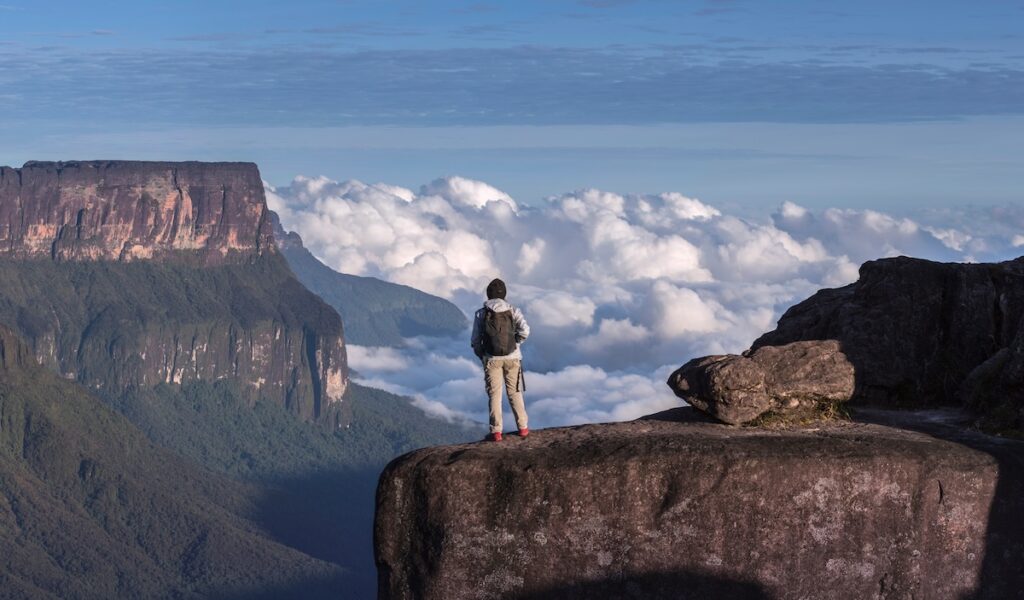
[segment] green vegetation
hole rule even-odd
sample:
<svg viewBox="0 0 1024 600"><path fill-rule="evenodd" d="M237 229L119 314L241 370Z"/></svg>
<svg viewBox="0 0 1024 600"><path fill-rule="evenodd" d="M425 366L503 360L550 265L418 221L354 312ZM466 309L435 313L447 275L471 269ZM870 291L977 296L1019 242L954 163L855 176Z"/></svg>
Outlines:
<svg viewBox="0 0 1024 600"><path fill-rule="evenodd" d="M747 427L773 429L784 429L796 427L807 427L822 423L838 421L848 421L851 417L848 406L842 402L811 402L810 406L799 411L782 413L775 411L769 411L743 426Z"/></svg>
<svg viewBox="0 0 1024 600"><path fill-rule="evenodd" d="M410 404L409 399L351 383L343 401L352 403L353 423L348 429L337 430L301 422L275 402L257 402L250 406L241 398L234 383L224 380L215 383L197 382L183 386L161 385L150 391L134 392L115 404L154 441L207 468L256 485L261 492L255 519L274 539L315 558L350 569L344 588L355 598L374 597L376 580L372 550L375 487L381 470L393 458L420 447L482 439L485 427L466 427L431 418Z"/></svg>
<svg viewBox="0 0 1024 600"><path fill-rule="evenodd" d="M245 328L269 319L288 325L317 325L334 330L323 333L339 333L341 323L331 310L295 280L282 258L276 255L268 255L251 263L205 268L198 268L183 264L143 261L128 263L92 262L59 263L47 260L0 261L0 278L4 283L0 298L0 319L29 339L52 331L55 321L72 336L87 329L116 328L121 337L129 337L152 327L165 327L169 324L226 321Z"/></svg>
<svg viewBox="0 0 1024 600"><path fill-rule="evenodd" d="M0 324L8 324L45 358L45 368L0 371L0 596L33 597L250 597L272 590L284 597L375 596L376 578L371 554L375 483L383 466L395 456L421 446L479 439L484 432L429 418L404 398L352 384L342 402L354 417L350 427L337 430L297 420L294 407L275 399L254 397L243 377L209 378L177 385L147 383L141 378L154 370L140 350L199 332L216 352L207 355L213 369L234 363L241 331L276 327L318 336L342 334L338 313L295 280L282 257L270 255L249 264L202 268L170 263L56 263L49 261L0 261ZM388 313L399 334L430 333L431 313L411 309L401 317ZM444 301L425 295L450 321L465 324L460 312ZM365 305L399 306L385 299L363 295ZM80 384L57 377L54 371L74 374ZM376 289L382 296L398 286Z"/></svg>
<svg viewBox="0 0 1024 600"><path fill-rule="evenodd" d="M116 394L128 389L150 387L173 371L179 377L184 372L210 380L228 377L247 380L268 379L263 387L246 386L249 396L266 395L307 419L315 416L316 385L310 365L313 347L322 341L334 348L330 341L342 337L342 323L336 312L296 280L282 257L274 253L249 263L202 268L170 262L96 263L56 263L48 260L0 261L0 323L13 327L42 358L45 366L73 377L88 387Z"/></svg>
<svg viewBox="0 0 1024 600"><path fill-rule="evenodd" d="M260 489L202 469L153 444L125 418L113 411L81 387L39 367L0 370L0 596L26 598L123 598L220 596L267 587L287 589L307 597L329 597L350 580L341 567L313 558L274 539L257 524L264 495Z"/></svg>
<svg viewBox="0 0 1024 600"><path fill-rule="evenodd" d="M373 278L338 273L322 263L297 242L285 244L282 252L299 281L339 312L345 325L346 341L353 344L371 346L396 346L401 344L403 338L422 335L445 336L461 334L467 327L467 319L455 305L443 299L406 286L389 283Z"/></svg>
<svg viewBox="0 0 1024 600"><path fill-rule="evenodd" d="M379 472L392 457L420 446L477 439L483 432L428 418L404 398L352 384L343 401L351 403L356 422L343 431L301 422L276 403L261 401L249 406L232 383L224 381L125 392L114 404L144 431L77 384L38 366L25 369L0 369L0 585L17 597L189 597L194 594L244 597L274 589L288 597L335 597L344 589L354 597L373 597L376 584L371 546L374 492Z"/></svg>
<svg viewBox="0 0 1024 600"><path fill-rule="evenodd" d="M251 480L270 481L326 471L379 469L394 457L419 447L460 442L482 437L484 428L470 428L428 417L405 398L351 383L342 402L352 403L353 423L348 429L336 430L300 422L278 404L261 400L249 406L239 393L237 384L228 380L216 382L195 382L181 386L162 384L153 389L134 392L113 403L155 442L216 471Z"/></svg>

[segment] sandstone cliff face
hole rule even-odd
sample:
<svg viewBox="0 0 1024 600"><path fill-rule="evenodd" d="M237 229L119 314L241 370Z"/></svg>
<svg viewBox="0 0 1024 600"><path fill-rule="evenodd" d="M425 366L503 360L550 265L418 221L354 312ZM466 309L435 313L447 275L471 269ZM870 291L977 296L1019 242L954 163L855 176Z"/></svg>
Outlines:
<svg viewBox="0 0 1024 600"><path fill-rule="evenodd" d="M272 234L257 165L245 163L175 163L116 161L85 162L29 162L20 169L0 166L0 255L22 258L46 257L56 260L131 260L165 258L172 253L208 264L243 259L272 250Z"/></svg>
<svg viewBox="0 0 1024 600"><path fill-rule="evenodd" d="M777 391L784 394L797 381L796 372L810 364L794 343L817 346L835 345L853 368L853 389L831 399L897 406L963 405L975 411L983 425L999 429L1021 429L1024 406L1024 258L996 264L947 264L902 257L866 262L861 268L859 281L843 288L822 290L786 311L775 330L758 338L744 357L752 359L769 350L783 356L774 366L782 385ZM785 409L763 397L755 410L746 410L743 414L714 399L743 382L723 377L716 388L698 393L690 382L706 379L706 366L697 358L672 375L668 383L678 395L729 423L747 422L763 411ZM830 376L839 376L847 367L838 363L825 371Z"/></svg>
<svg viewBox="0 0 1024 600"><path fill-rule="evenodd" d="M17 330L41 364L112 397L139 387L226 379L237 382L249 400L266 399L283 404L302 418L344 427L350 420L350 408L341 401L349 379L341 320L336 312L296 280L273 244L272 231L259 172L253 164L96 162L88 163L28 163L23 169L0 169L0 322Z"/></svg>
<svg viewBox="0 0 1024 600"><path fill-rule="evenodd" d="M991 438L937 422L934 415L915 414L893 427L883 422L908 416L876 413L878 423L834 423L813 429L782 431L739 429L695 419L690 407L638 421L537 431L526 439L425 449L397 459L383 472L377 496L376 553L381 599L584 598L948 599L1018 597L1024 586L1024 544L1022 470L1024 444ZM924 434L903 429L914 424L932 423Z"/></svg>

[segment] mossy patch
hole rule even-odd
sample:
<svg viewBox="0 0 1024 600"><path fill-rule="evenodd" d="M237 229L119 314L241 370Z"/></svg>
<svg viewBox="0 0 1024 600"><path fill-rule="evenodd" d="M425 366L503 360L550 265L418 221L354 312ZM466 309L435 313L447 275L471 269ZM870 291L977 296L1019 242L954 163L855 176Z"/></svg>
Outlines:
<svg viewBox="0 0 1024 600"><path fill-rule="evenodd" d="M828 422L845 421L850 421L850 413L845 402L817 402L806 407L802 406L796 409L783 411L771 410L764 413L752 421L745 424L744 427L772 429L784 429L800 427L807 427Z"/></svg>

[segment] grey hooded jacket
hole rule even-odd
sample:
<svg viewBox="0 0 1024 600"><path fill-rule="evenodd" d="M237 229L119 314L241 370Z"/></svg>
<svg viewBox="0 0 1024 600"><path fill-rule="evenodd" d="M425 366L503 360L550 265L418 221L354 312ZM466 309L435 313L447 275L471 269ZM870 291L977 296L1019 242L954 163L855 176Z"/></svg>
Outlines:
<svg viewBox="0 0 1024 600"><path fill-rule="evenodd" d="M493 358L483 351L483 325L485 309L489 308L495 312L512 311L513 322L515 326L516 350L510 354L494 358L511 359L522 359L520 344L527 339L530 333L530 329L521 311L504 300L499 298L486 300L483 307L475 313L471 339L471 345L475 353L484 359Z"/></svg>

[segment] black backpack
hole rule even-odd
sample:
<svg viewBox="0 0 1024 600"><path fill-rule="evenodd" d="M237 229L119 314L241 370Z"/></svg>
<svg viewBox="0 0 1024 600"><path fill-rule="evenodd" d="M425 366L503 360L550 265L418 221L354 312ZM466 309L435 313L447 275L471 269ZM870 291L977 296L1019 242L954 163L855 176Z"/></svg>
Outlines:
<svg viewBox="0 0 1024 600"><path fill-rule="evenodd" d="M512 353L516 350L515 327L511 310L500 312L496 312L489 308L485 308L483 328L483 347L485 352L492 356L504 356Z"/></svg>

